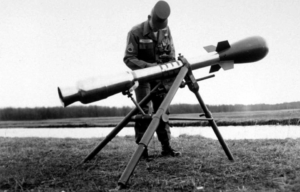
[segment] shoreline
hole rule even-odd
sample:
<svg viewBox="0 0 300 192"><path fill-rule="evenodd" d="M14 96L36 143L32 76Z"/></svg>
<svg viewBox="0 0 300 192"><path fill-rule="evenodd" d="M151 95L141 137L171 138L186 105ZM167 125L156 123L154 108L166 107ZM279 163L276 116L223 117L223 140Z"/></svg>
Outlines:
<svg viewBox="0 0 300 192"><path fill-rule="evenodd" d="M101 123L80 122L74 120L74 122L70 122L70 120L67 122L61 122L53 120L49 121L50 120L42 120L40 121L2 121L0 125L0 129L3 128L94 128L115 127L118 123ZM268 125L287 125L300 126L300 118L291 118L289 119L283 119L279 120L275 119L265 120L256 120L234 121L220 121L216 120L217 126L245 126ZM206 127L210 126L209 122L203 121L198 122L194 121L185 122L181 121L175 122L170 122L170 125L176 127L196 126L201 127ZM133 127L134 123L130 122L124 127Z"/></svg>
<svg viewBox="0 0 300 192"><path fill-rule="evenodd" d="M215 120L218 126L242 126L265 125L300 125L300 110L279 110L275 111L257 111L237 112L233 112L213 113L213 117ZM0 121L0 129L3 128L76 128L78 127L83 128L106 127L114 127L123 120L124 116L118 116L114 117L87 117L77 118L55 119L36 120L8 121ZM204 127L209 126L209 122L205 121L189 121L176 120L170 121L170 125L178 127L193 126L197 126ZM170 117L179 118L177 117L190 118L199 118L200 114L196 113L191 114L170 114ZM126 127L133 127L134 122L129 122Z"/></svg>

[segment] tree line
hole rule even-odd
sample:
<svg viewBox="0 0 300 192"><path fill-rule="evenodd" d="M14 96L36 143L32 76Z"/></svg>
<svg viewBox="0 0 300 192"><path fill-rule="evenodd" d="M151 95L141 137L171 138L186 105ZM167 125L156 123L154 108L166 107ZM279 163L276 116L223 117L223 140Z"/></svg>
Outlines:
<svg viewBox="0 0 300 192"><path fill-rule="evenodd" d="M9 107L0 109L0 120L35 120L56 119L69 118L92 117L102 117L121 116L125 116L133 108L128 106L118 107L94 106L75 106L66 108L58 107L46 107L24 108L13 108ZM211 112L225 112L248 111L278 110L291 109L300 109L300 102L288 102L290 103L272 104L263 104L243 105L239 104L231 105L207 105L207 106ZM171 113L175 114L196 113L201 113L203 112L199 104L172 104L170 108Z"/></svg>
<svg viewBox="0 0 300 192"><path fill-rule="evenodd" d="M212 112L227 112L248 111L260 111L275 110L296 109L300 109L300 102L288 102L290 103L285 102L287 103L275 104L258 104L244 105L240 104L228 105L207 105L208 109ZM196 113L203 112L199 104L178 104L174 105L171 105L169 110L173 113L177 114L192 113Z"/></svg>

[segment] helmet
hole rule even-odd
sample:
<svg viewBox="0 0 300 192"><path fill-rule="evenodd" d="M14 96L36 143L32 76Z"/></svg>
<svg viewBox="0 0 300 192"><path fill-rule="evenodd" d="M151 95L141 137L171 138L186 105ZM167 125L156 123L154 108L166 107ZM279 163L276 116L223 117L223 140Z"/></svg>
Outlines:
<svg viewBox="0 0 300 192"><path fill-rule="evenodd" d="M170 7L167 2L163 1L158 1L155 5L151 12L151 16L153 27L159 30L166 28L168 24L168 18L170 14Z"/></svg>

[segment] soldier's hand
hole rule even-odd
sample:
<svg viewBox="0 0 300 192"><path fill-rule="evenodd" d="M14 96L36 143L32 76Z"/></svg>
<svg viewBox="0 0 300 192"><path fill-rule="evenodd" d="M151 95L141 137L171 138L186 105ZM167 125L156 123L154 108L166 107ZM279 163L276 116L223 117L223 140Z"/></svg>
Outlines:
<svg viewBox="0 0 300 192"><path fill-rule="evenodd" d="M149 67L157 66L157 63L147 63L147 67L146 65L147 69Z"/></svg>
<svg viewBox="0 0 300 192"><path fill-rule="evenodd" d="M162 54L164 55L160 55L159 58L160 59L162 63L166 63L172 61L174 61L174 59L172 55Z"/></svg>

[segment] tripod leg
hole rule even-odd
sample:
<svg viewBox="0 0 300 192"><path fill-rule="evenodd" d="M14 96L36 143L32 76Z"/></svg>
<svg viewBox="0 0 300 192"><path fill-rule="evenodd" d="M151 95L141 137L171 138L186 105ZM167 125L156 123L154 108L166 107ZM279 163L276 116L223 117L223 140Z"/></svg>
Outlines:
<svg viewBox="0 0 300 192"><path fill-rule="evenodd" d="M155 115L154 115L152 120L141 140L136 151L135 152L132 156L130 160L122 174L118 182L119 187L125 187L138 162L139 162L141 156L143 152L148 145L155 132L161 121L162 117L162 115L166 113L166 111L169 106L179 87L187 72L188 72L188 68L184 65L180 70L180 71L172 85L165 98L161 104Z"/></svg>
<svg viewBox="0 0 300 192"><path fill-rule="evenodd" d="M223 138L220 132L219 131L216 123L212 117L211 113L208 109L201 97L198 91L195 91L194 93L196 96L203 110L206 117L206 118L210 118L213 120L209 120L209 122L220 143L228 158L228 159L233 161L234 159L232 155Z"/></svg>
<svg viewBox="0 0 300 192"><path fill-rule="evenodd" d="M122 130L128 123L130 121L131 117L137 113L137 108L135 108L128 114L127 115L113 130L109 133L101 143L96 146L93 150L82 162L83 163L88 162L86 161L90 160L99 153L102 149L104 147Z"/></svg>
<svg viewBox="0 0 300 192"><path fill-rule="evenodd" d="M101 151L103 147L104 147L125 127L128 123L133 115L134 115L140 110L136 107L128 113L124 119L113 129L99 145L94 148L94 150L81 162L83 163L87 162L87 161L92 159L95 155L97 155L99 151ZM153 94L157 89L160 85L160 83L154 87L151 91L139 104L140 105L142 105L149 102Z"/></svg>
<svg viewBox="0 0 300 192"><path fill-rule="evenodd" d="M203 110L205 115L209 120L208 120L219 141L229 160L234 160L232 155L223 138L217 127L217 125L212 117L211 113L210 112L206 106L199 93L199 86L193 74L191 68L188 73L185 78L185 79L190 90L191 91L194 93Z"/></svg>

